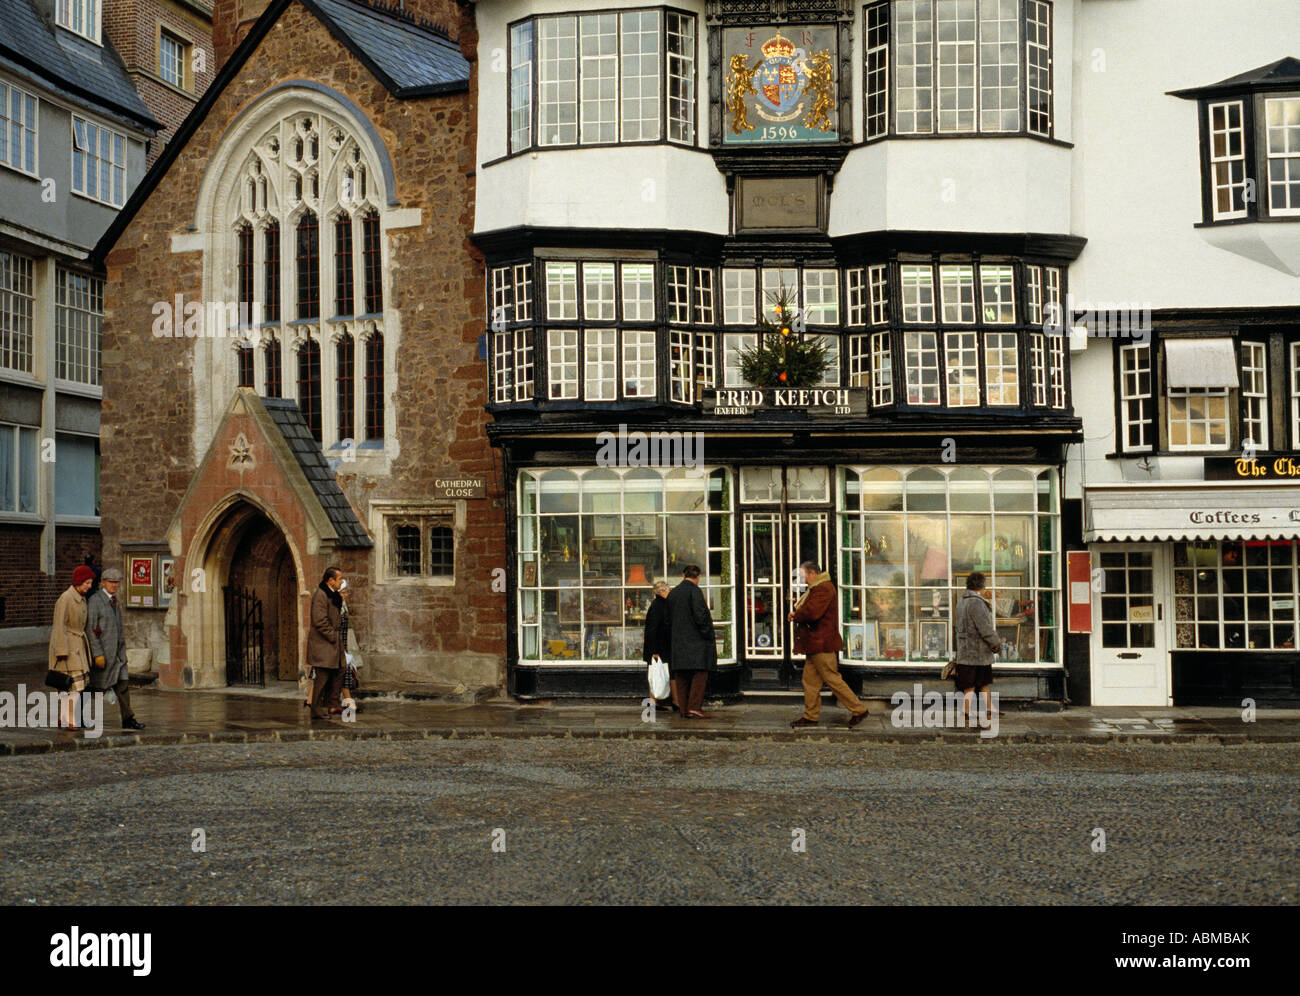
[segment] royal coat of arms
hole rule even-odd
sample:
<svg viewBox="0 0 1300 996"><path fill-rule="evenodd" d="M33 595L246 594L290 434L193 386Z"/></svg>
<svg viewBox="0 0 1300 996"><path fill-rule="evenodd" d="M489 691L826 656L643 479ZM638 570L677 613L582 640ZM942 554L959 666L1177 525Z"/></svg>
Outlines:
<svg viewBox="0 0 1300 996"><path fill-rule="evenodd" d="M835 121L835 88L832 52L834 44L833 29L823 25L788 29L793 38L778 30L729 29L726 38L727 53L726 97L729 116L723 142L801 142L837 140ZM751 112L758 121L750 121Z"/></svg>

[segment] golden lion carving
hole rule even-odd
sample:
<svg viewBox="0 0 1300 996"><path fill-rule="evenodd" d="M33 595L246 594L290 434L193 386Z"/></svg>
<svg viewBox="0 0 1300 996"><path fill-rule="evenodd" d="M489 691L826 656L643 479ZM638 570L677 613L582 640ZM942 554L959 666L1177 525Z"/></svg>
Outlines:
<svg viewBox="0 0 1300 996"><path fill-rule="evenodd" d="M732 116L731 129L736 135L755 128L747 119L746 96L758 94L753 84L753 80L762 64L759 60L752 68L747 66L747 57L741 54L731 56L730 69L727 78L727 107Z"/></svg>
<svg viewBox="0 0 1300 996"><path fill-rule="evenodd" d="M827 113L833 106L833 73L829 50L812 53L806 64L807 81L804 92L812 92L815 96L814 106L804 121L805 127L825 132L831 130L831 122Z"/></svg>

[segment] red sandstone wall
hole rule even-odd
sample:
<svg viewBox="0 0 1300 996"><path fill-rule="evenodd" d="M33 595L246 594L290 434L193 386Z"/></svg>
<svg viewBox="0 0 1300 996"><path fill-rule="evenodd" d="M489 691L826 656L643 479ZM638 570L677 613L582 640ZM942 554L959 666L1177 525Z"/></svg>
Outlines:
<svg viewBox="0 0 1300 996"><path fill-rule="evenodd" d="M191 453L195 414L190 341L151 338L152 304L178 293L196 301L202 296L201 253L172 254L170 240L192 223L198 186L214 144L237 112L284 80L313 79L342 93L370 116L393 161L400 207L421 209L421 225L390 233L391 265L385 300L402 313L402 342L397 360L396 427L401 453L387 478L339 477L364 524L370 499L421 500L432 496L432 478L450 473L488 477L489 499L469 502L467 536L457 552L456 586L440 588L371 585L371 553L338 556L355 581L355 622L365 650L455 655L466 651L505 655L505 595L491 592L491 571L506 564L503 492L484 430L485 376L476 345L483 326L484 277L481 261L466 237L472 227L476 93L398 102L302 6L292 5L237 76L107 258L102 449L102 526L105 550L115 553L122 542L162 540L196 468ZM463 49L474 52L471 10L458 24ZM218 0L217 35L223 28L234 0ZM133 646L142 638L127 621Z"/></svg>

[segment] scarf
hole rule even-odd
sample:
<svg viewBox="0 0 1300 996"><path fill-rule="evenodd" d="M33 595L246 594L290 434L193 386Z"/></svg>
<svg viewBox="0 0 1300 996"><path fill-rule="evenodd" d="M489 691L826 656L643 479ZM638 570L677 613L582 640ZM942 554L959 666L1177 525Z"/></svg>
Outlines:
<svg viewBox="0 0 1300 996"><path fill-rule="evenodd" d="M326 581L322 580L319 584L318 587L325 592L327 596L337 609L341 611L342 605L342 598L338 593L329 587Z"/></svg>
<svg viewBox="0 0 1300 996"><path fill-rule="evenodd" d="M813 588L821 584L830 582L830 577L828 572L823 572L815 576L812 584L808 585L803 593L796 602L793 609L797 611L804 603L810 594Z"/></svg>

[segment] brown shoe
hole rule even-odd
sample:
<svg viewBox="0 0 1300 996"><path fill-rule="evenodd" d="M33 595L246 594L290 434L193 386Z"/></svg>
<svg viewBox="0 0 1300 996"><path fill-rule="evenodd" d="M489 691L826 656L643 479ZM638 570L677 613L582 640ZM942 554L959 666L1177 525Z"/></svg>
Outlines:
<svg viewBox="0 0 1300 996"><path fill-rule="evenodd" d="M848 728L852 729L859 725L863 719L867 717L869 713L867 709L861 713L852 716L848 719L847 724Z"/></svg>
<svg viewBox="0 0 1300 996"><path fill-rule="evenodd" d="M793 728L817 726L818 722L801 716L801 717L791 722L790 725Z"/></svg>

